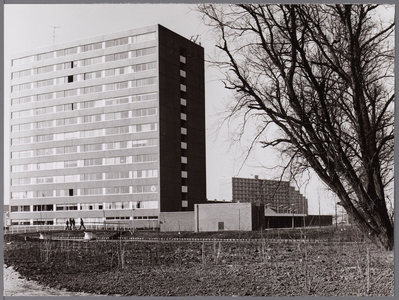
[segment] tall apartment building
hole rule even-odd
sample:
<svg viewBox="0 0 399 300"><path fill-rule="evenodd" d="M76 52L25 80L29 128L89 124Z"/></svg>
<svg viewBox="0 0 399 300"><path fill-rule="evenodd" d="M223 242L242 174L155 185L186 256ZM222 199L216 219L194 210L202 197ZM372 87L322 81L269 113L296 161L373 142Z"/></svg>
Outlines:
<svg viewBox="0 0 399 300"><path fill-rule="evenodd" d="M308 202L306 198L286 181L271 180L259 179L258 177L252 178L244 178L232 177L234 178L220 179L220 200L244 203L247 202L254 203L260 205L264 205L266 214L286 214L307 215L308 211Z"/></svg>
<svg viewBox="0 0 399 300"><path fill-rule="evenodd" d="M160 212L194 210L194 204L206 202L205 152L204 52L202 47L159 25L147 27L50 46L16 55L12 58L11 103L11 158L10 217L13 225L64 224L68 218L84 219L86 224L95 224L115 220L135 220L135 226L157 223Z"/></svg>

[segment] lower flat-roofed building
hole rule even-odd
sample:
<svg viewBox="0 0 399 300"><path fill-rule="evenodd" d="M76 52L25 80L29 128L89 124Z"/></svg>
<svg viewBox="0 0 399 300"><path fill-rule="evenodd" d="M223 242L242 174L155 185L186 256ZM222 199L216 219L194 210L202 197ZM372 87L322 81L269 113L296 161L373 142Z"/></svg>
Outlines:
<svg viewBox="0 0 399 300"><path fill-rule="evenodd" d="M204 51L202 47L159 25L155 25L26 51L12 56L10 101L11 105L10 215L11 225L64 225L71 217L79 224L81 217L86 224L123 223L138 227L159 227L159 212L194 211L194 204L206 202L205 151Z"/></svg>
<svg viewBox="0 0 399 300"><path fill-rule="evenodd" d="M215 203L196 204L193 212L177 212L161 213L160 228L161 231L192 231L199 232L222 231L250 231L264 228L264 210L262 206L255 205L251 203L233 203L213 202Z"/></svg>
<svg viewBox="0 0 399 300"><path fill-rule="evenodd" d="M264 207L255 205L251 203L222 203L217 203L199 204L195 205L194 216L194 232L221 231L250 231L262 229L264 220L262 217Z"/></svg>

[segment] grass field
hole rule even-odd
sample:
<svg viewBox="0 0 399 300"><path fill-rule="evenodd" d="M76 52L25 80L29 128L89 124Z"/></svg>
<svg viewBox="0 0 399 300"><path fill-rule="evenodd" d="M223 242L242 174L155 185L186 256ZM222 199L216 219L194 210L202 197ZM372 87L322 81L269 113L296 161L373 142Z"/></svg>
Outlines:
<svg viewBox="0 0 399 300"><path fill-rule="evenodd" d="M53 233L62 240L39 240L36 236L14 235L5 236L4 251L4 260L6 265L12 265L23 276L48 286L76 291L107 295L166 296L362 296L394 296L394 268L393 251L389 252L377 248L366 240L353 227L342 230L332 227L301 230L271 230L259 232L174 233L146 232L126 232L122 235L125 239L101 239L93 241L73 240L72 236L81 237L83 232L73 231ZM116 236L114 232L103 232L102 237ZM132 237L147 239L153 240L128 240Z"/></svg>

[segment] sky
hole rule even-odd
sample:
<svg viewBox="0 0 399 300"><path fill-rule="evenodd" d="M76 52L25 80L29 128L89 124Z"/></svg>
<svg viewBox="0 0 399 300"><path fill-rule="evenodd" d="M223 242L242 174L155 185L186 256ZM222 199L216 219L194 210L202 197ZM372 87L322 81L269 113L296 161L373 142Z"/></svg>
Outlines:
<svg viewBox="0 0 399 300"><path fill-rule="evenodd" d="M210 58L216 54L215 42L209 28L204 25L198 13L194 10L196 6L183 4L59 4L55 5L47 4L19 5L6 4L4 8L5 17L4 22L4 67L5 115L9 117L10 73L10 55L29 49L44 47L55 43L59 43L141 27L149 25L160 24L189 39L195 37L205 49L205 57ZM229 124L220 125L226 110L226 104L234 98L231 92L225 89L221 80L223 76L220 71L206 62L205 69L206 110L207 192L207 199L219 199L219 179L233 177L253 177L258 174L259 178L270 179L276 179L279 175L278 170L274 167L278 159L277 152L263 149L257 144L246 160L246 151L252 139L250 126L239 144L232 144L231 140L237 137L236 125L240 124L241 120L237 120ZM334 204L336 199L324 188L322 183L313 175L309 183L296 187L309 199L309 214L334 214ZM5 170L9 170L8 121L5 116L4 148L5 158ZM7 202L9 191L8 181L9 175L5 171L4 178L5 203Z"/></svg>

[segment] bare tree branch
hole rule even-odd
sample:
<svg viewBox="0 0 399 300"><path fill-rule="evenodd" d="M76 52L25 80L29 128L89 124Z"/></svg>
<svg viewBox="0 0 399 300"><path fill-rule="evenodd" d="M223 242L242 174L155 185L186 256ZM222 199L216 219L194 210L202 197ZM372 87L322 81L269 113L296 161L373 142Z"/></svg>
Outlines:
<svg viewBox="0 0 399 300"><path fill-rule="evenodd" d="M220 58L216 63L230 66L224 80L226 88L234 90L236 97L229 117L244 112L242 125L255 120L259 123L265 122L255 134L249 150L258 142L264 147L276 147L286 157L291 173L297 174L311 168L338 197L342 205L364 231L373 239L388 249L393 249L393 220L387 206L393 178L394 74L393 36L395 27L394 21L387 25L377 22L373 16L379 5L348 4L324 5L247 4L231 5L204 4L197 6L207 25L212 26L218 35L217 46L220 50ZM265 128L271 124L278 126L282 135L270 140L264 134Z"/></svg>

